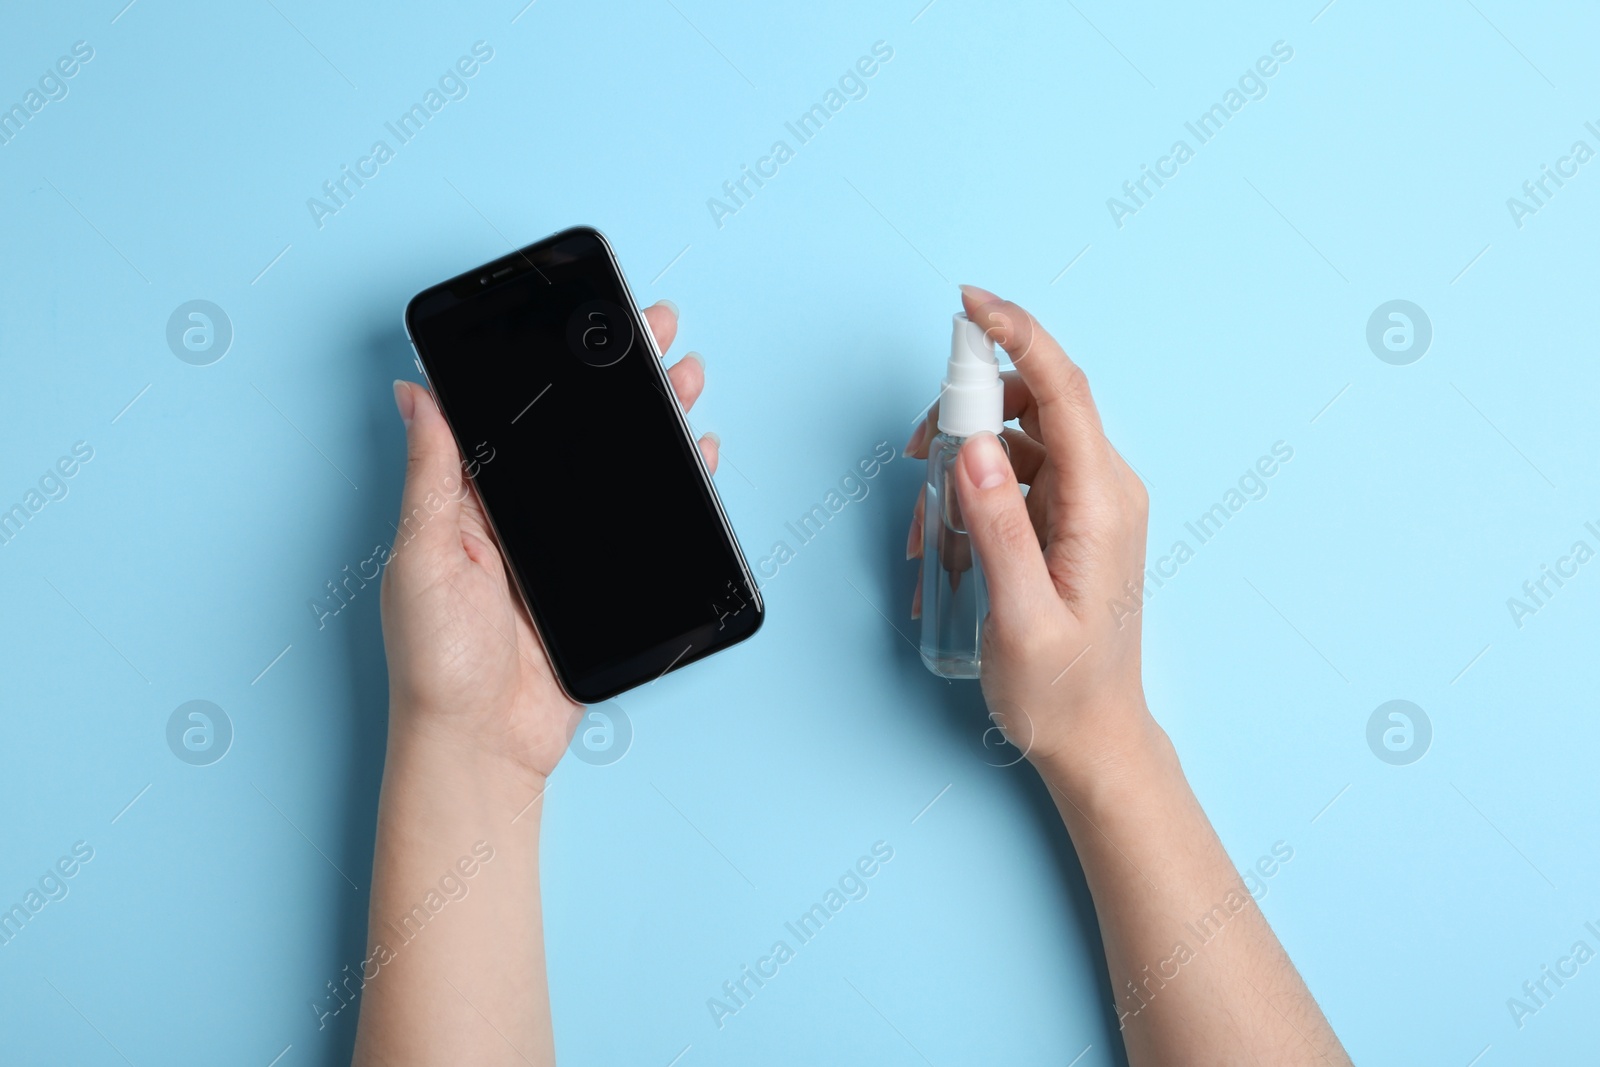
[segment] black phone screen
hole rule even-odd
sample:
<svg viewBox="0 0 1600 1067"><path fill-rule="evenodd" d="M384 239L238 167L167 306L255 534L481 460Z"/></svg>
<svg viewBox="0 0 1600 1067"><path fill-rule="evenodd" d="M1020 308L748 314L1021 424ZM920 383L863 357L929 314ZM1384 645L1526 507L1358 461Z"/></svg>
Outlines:
<svg viewBox="0 0 1600 1067"><path fill-rule="evenodd" d="M416 296L406 310L407 328L440 406L472 468L468 468L562 685L578 701L596 703L741 640L756 631L763 614L758 592L637 310L606 240L597 230L570 229Z"/></svg>

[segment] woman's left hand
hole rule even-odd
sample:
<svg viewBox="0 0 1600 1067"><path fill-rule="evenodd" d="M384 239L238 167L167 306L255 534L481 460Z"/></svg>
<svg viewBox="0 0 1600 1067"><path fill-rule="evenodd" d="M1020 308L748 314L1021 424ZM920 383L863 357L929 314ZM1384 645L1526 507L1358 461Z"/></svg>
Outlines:
<svg viewBox="0 0 1600 1067"><path fill-rule="evenodd" d="M554 770L581 716L581 708L562 692L524 605L511 580L481 503L463 473L466 466L450 430L429 392L415 383L395 382L396 404L407 428L408 463L397 542L382 582L382 624L389 671L392 731L415 731L436 742L509 759L515 768L543 780ZM666 371L679 401L687 411L699 397L705 382L703 360L693 352ZM678 317L675 306L661 301L642 312L663 354L675 339ZM709 434L698 441L709 469L716 469L718 440Z"/></svg>

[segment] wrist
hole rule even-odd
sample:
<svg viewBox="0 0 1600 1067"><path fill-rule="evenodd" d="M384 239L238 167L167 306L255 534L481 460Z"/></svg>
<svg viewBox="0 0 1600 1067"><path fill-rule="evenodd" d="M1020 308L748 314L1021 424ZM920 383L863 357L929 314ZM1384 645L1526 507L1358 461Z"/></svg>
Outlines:
<svg viewBox="0 0 1600 1067"><path fill-rule="evenodd" d="M402 706L392 706L386 750L385 781L428 792L447 791L452 798L474 797L482 805L502 808L512 804L511 815L521 811L536 795L542 797L548 776L501 746L490 745L478 733L429 716L409 714ZM541 802L528 809L522 821L537 817L543 806Z"/></svg>
<svg viewBox="0 0 1600 1067"><path fill-rule="evenodd" d="M1153 785L1182 777L1182 771L1170 739L1150 714L1141 696L1113 709L1083 718L1109 725L1092 732L1075 732L1068 743L1050 753L1029 757L1049 788L1087 811L1103 810L1111 806L1121 807L1149 791Z"/></svg>

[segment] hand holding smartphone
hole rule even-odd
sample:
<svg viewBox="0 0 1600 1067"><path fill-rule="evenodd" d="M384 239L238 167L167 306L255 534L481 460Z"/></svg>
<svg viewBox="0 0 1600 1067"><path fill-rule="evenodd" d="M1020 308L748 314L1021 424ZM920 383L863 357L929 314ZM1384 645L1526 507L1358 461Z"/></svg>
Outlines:
<svg viewBox="0 0 1600 1067"><path fill-rule="evenodd" d="M406 308L406 326L422 369L464 456L494 454L493 462L477 464L472 480L562 689L578 702L597 703L737 643L757 631L765 615L760 595L663 368L650 331L639 314L613 252L597 229L571 228L418 294Z"/></svg>

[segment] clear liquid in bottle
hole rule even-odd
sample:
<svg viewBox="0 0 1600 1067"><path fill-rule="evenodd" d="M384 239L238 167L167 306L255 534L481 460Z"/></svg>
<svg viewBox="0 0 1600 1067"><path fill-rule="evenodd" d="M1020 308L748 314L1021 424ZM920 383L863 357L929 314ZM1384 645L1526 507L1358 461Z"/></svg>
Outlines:
<svg viewBox="0 0 1600 1067"><path fill-rule="evenodd" d="M986 583L960 512L952 469L965 438L939 432L930 443L925 497L920 657L931 672L949 679L973 679L979 677L981 664L981 627L988 610Z"/></svg>

